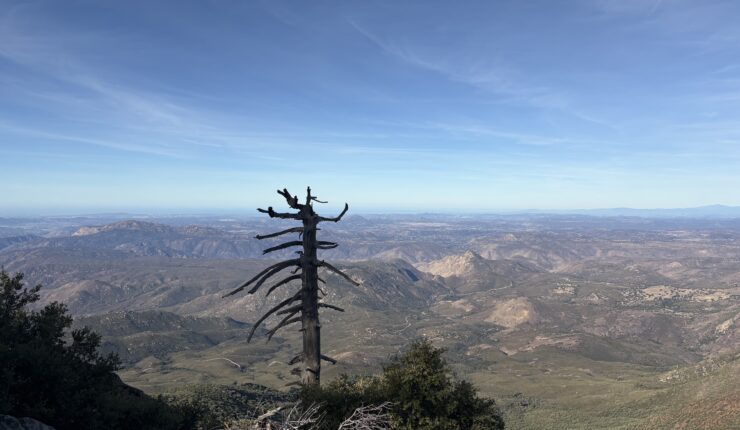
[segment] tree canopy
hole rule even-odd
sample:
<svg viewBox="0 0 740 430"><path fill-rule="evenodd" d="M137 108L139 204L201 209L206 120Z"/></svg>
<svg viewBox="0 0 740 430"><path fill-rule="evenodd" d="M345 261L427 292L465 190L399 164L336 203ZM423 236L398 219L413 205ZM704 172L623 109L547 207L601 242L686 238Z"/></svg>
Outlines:
<svg viewBox="0 0 740 430"><path fill-rule="evenodd" d="M455 379L448 364L443 357L444 349L434 347L428 340L422 339L415 342L404 352L391 360L380 375L371 377L353 377L343 376L322 387L306 386L301 393L304 404L321 403L325 414L324 428L333 430L358 407L387 402L392 402L390 413L392 417L393 428L407 430L500 430L504 428L504 421L493 400L479 397L474 386L467 381Z"/></svg>
<svg viewBox="0 0 740 430"><path fill-rule="evenodd" d="M99 354L100 336L87 328L71 329L73 320L64 304L53 302L37 310L29 310L30 306L39 300L40 285L28 288L24 285L22 273L11 275L1 269L0 274L0 375L0 414L35 418L60 430L88 428L122 429L127 428L152 429L175 429L188 428L193 418L187 411L177 410L161 401L147 396L142 392L124 384L114 372L119 366L119 358L114 354Z"/></svg>

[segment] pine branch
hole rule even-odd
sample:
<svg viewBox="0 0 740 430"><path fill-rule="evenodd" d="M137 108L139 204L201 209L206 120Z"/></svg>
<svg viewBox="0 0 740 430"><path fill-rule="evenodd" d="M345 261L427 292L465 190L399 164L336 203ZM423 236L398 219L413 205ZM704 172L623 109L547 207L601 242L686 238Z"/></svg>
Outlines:
<svg viewBox="0 0 740 430"><path fill-rule="evenodd" d="M290 314L290 313L295 311L302 310L303 306L302 304L294 306L293 306L289 308L282 310L277 313L277 315Z"/></svg>
<svg viewBox="0 0 740 430"><path fill-rule="evenodd" d="M284 188L283 190L277 190L277 193L283 196L286 200L288 204L291 208L301 210L303 205L299 204L297 196L293 196L289 193L287 189Z"/></svg>
<svg viewBox="0 0 740 430"><path fill-rule="evenodd" d="M227 294L222 297L223 298L233 295L241 291L245 288L264 275L274 269L279 268L278 271L291 266L296 265L300 266L300 259L294 259L277 263L273 265L268 267L246 282L242 284L234 290ZM250 295L252 292L250 290Z"/></svg>
<svg viewBox="0 0 740 430"><path fill-rule="evenodd" d="M291 228L274 233L269 234L265 235L259 235L255 236L256 239L261 240L269 238L277 237L278 236L289 233L302 233L304 228L300 227L293 227L295 228Z"/></svg>
<svg viewBox="0 0 740 430"><path fill-rule="evenodd" d="M334 305L323 303L319 303L318 306L319 307L327 308L339 311L340 312L345 312L345 310L344 309Z"/></svg>
<svg viewBox="0 0 740 430"><path fill-rule="evenodd" d="M325 361L329 362L334 365L337 363L337 360L335 359L322 354L321 354L320 358Z"/></svg>
<svg viewBox="0 0 740 430"><path fill-rule="evenodd" d="M299 292L291 298L284 300L272 308L259 319L254 325L250 331L247 342L249 343L255 332L258 326L263 322L271 315L283 307L291 303L296 300L296 298L300 296L301 292Z"/></svg>
<svg viewBox="0 0 740 430"><path fill-rule="evenodd" d="M286 242L263 250L263 255L272 252L288 248L292 246L301 246L303 242L299 241L289 241L291 242Z"/></svg>
<svg viewBox="0 0 740 430"><path fill-rule="evenodd" d="M331 249L335 248L339 246L338 244L334 242L322 241L317 241L317 249L323 249L321 250Z"/></svg>
<svg viewBox="0 0 740 430"><path fill-rule="evenodd" d="M348 210L348 205L349 204L345 203L345 206L342 212L336 217L330 218L332 217L318 217L319 221L326 221L339 222Z"/></svg>
<svg viewBox="0 0 740 430"><path fill-rule="evenodd" d="M265 281L273 276L278 273L285 268L289 267L293 264L286 264L280 267L276 267L264 275L248 292L249 294L253 294L263 285ZM301 264L298 262L301 260L289 260L292 261L298 261L296 264Z"/></svg>
<svg viewBox="0 0 740 430"><path fill-rule="evenodd" d="M357 286L361 285L346 274L329 263L325 262L326 261L321 261L319 265L324 267L330 271L331 271L339 275L345 279L349 282L356 286Z"/></svg>
<svg viewBox="0 0 740 430"><path fill-rule="evenodd" d="M287 277L277 283L270 288L267 292L265 296L266 297L268 297L275 289L292 281L301 279L301 275L294 275Z"/></svg>
<svg viewBox="0 0 740 430"><path fill-rule="evenodd" d="M268 337L267 342L269 342L274 335L279 329L291 324L301 321L301 317L287 318L287 317L283 320L275 327L268 332Z"/></svg>
<svg viewBox="0 0 740 430"><path fill-rule="evenodd" d="M292 219L300 220L301 218L299 214L287 213L279 213L274 211L272 207L268 207L268 209L266 210L259 208L257 209L259 212L268 214L271 218Z"/></svg>

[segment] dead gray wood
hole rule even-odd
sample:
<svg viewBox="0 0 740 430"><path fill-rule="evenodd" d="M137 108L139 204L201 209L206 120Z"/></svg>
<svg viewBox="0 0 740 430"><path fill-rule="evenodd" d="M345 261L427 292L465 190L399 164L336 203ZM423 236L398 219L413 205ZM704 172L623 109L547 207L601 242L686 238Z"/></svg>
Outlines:
<svg viewBox="0 0 740 430"><path fill-rule="evenodd" d="M360 285L348 275L329 263L318 259L316 251L332 249L338 246L336 242L317 240L318 223L323 222L339 222L350 208L346 202L340 214L335 217L324 217L317 214L313 207L313 203L326 203L311 194L311 190L308 186L304 202L300 201L297 195L293 195L285 188L276 192L285 199L288 207L298 212L276 212L271 206L266 209L257 209L262 213L268 214L271 218L286 219L301 221L302 226L290 228L273 233L255 236L259 240L272 238L292 233L298 233L298 240L288 241L263 250L264 254L299 246L303 248L297 252L298 258L277 263L265 269L223 297L231 296L251 286L247 293L254 294L270 278L288 267L296 266L291 275L272 285L266 293L266 297L279 288L295 280L301 279L301 288L292 296L268 310L251 328L248 338L248 343L260 325L272 315L286 315L280 322L267 332L268 341L281 329L293 323L301 322L301 330L303 337L303 352L291 360L291 365L302 361L303 365L300 371L302 384L318 384L320 380L321 360L336 363L336 360L321 354L319 308L327 308L344 312L344 309L337 306L319 302L318 292L326 295L318 286L319 281L325 283L318 275L318 269L322 267L338 275L354 285ZM290 305L298 300L297 305Z"/></svg>

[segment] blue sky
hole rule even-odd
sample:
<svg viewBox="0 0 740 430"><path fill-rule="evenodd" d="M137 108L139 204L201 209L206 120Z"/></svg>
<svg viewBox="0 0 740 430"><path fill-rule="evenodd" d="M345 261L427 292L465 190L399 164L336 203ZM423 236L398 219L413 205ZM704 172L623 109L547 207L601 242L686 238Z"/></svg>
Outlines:
<svg viewBox="0 0 740 430"><path fill-rule="evenodd" d="M684 207L714 204L740 205L740 17L740 2L701 0L468 1L464 2L358 1L16 1L0 1L0 213L129 210L209 211L281 204L274 190L286 186L298 193L307 185L334 204L348 200L355 210L488 211L529 208Z"/></svg>

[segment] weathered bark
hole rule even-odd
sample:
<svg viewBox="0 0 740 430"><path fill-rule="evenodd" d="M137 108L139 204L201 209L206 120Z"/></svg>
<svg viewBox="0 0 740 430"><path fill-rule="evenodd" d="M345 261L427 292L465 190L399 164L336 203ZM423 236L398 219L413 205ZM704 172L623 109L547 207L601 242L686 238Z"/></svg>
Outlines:
<svg viewBox="0 0 740 430"><path fill-rule="evenodd" d="M256 235L257 239L271 238L290 233L299 233L299 240L286 242L264 250L265 254L295 246L302 246L299 258L282 262L269 267L231 292L227 296L238 293L254 282L256 284L247 292L252 295L270 278L287 267L296 266L292 276L287 277L269 288L267 295L293 280L301 279L301 288L294 296L281 302L262 316L251 329L248 339L250 341L258 326L272 315L286 315L276 326L267 332L268 340L280 329L293 323L301 322L301 331L303 335L303 352L295 357L290 364L303 363L302 368L293 369L301 375L301 384L316 384L320 383L321 359L335 364L336 360L321 354L320 343L320 333L319 308L324 307L344 312L344 310L336 306L319 302L319 282L325 282L318 277L318 267L324 267L356 285L355 281L332 265L318 259L317 249L334 249L338 244L331 242L317 240L318 223L324 221L338 222L348 210L348 204L337 217L321 217L313 211L313 202L326 203L313 196L309 186L304 204L300 203L297 197L290 194L287 189L278 190L278 194L284 197L289 207L299 211L295 213L277 213L269 206L267 210L257 209L273 218L300 220L304 225L265 235ZM285 307L296 301L301 301L298 305ZM294 317L299 311L301 316Z"/></svg>
<svg viewBox="0 0 740 430"><path fill-rule="evenodd" d="M302 282L303 290L303 304L302 317L304 370L301 379L303 384L319 383L321 366L320 355L320 324L318 312L318 280L316 228L318 223L317 215L313 214L303 219L304 230L303 235Z"/></svg>

